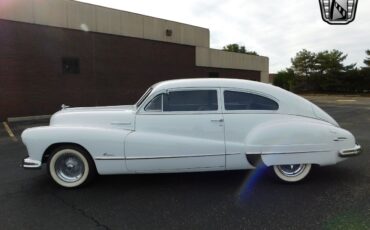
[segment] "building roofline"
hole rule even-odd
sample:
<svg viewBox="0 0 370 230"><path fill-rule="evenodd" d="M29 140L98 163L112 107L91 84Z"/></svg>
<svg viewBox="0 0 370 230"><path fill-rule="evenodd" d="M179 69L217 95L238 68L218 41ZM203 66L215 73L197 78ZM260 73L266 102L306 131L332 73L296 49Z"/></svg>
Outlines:
<svg viewBox="0 0 370 230"><path fill-rule="evenodd" d="M209 30L209 28L204 27L195 25L193 24L181 22L169 19L156 17L155 16L147 15L140 13L128 11L116 8L109 7L101 5L98 5L90 3L77 0L68 0L71 1L78 2L84 4L91 5L97 7L105 8L107 9L114 10L127 13L136 15L144 17L147 17L160 20L164 20L170 22L176 23L181 25L185 25L198 28L200 29Z"/></svg>
<svg viewBox="0 0 370 230"><path fill-rule="evenodd" d="M153 40L168 42L172 43L196 46L209 48L210 44L210 32L208 28L201 27L151 16L131 12L104 6L72 0L12 0L3 5L0 9L0 19L15 21L62 28L104 33ZM171 30L171 34L167 35L167 30Z"/></svg>

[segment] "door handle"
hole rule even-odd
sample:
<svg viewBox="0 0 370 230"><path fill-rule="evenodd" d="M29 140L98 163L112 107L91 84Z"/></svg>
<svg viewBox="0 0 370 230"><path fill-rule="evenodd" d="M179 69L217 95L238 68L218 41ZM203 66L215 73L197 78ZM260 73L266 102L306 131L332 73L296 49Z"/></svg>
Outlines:
<svg viewBox="0 0 370 230"><path fill-rule="evenodd" d="M212 122L224 122L224 119L220 118L222 119L214 119L210 121Z"/></svg>

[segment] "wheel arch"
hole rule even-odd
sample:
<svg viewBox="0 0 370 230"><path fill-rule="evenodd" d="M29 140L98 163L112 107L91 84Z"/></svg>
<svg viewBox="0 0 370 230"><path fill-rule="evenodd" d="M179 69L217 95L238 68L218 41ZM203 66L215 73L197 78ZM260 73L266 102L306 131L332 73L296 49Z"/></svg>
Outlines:
<svg viewBox="0 0 370 230"><path fill-rule="evenodd" d="M54 143L48 146L45 150L42 156L42 163L47 163L48 160L52 152L56 149L60 147L65 145L66 146L72 146L80 148L84 150L88 155L91 159L95 166L95 163L93 159L91 154L90 153L85 147L80 144L72 142L57 142L59 143Z"/></svg>

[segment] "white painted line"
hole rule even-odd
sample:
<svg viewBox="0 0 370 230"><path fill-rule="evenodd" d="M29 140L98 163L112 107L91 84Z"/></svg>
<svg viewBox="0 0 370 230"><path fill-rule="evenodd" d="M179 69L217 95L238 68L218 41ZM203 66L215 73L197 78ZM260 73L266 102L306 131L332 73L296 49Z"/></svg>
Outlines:
<svg viewBox="0 0 370 230"><path fill-rule="evenodd" d="M7 123L8 122L3 122L4 127L10 137L13 141L17 141L17 139Z"/></svg>
<svg viewBox="0 0 370 230"><path fill-rule="evenodd" d="M354 102L358 100L350 99L339 99L335 101L340 102Z"/></svg>

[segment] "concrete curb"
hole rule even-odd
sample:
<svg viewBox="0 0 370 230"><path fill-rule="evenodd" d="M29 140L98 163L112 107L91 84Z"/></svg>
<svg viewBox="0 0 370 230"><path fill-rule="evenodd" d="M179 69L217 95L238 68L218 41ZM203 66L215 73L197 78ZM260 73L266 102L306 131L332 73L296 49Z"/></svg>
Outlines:
<svg viewBox="0 0 370 230"><path fill-rule="evenodd" d="M9 122L13 122L28 121L35 121L39 120L50 119L51 115L38 115L36 116L29 116L19 117L15 117L7 118L8 123Z"/></svg>

